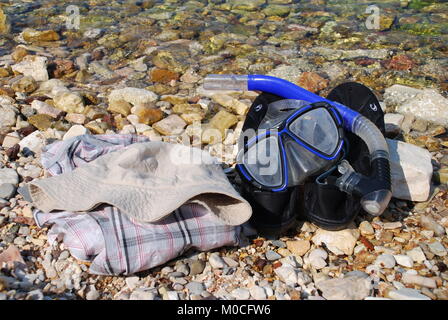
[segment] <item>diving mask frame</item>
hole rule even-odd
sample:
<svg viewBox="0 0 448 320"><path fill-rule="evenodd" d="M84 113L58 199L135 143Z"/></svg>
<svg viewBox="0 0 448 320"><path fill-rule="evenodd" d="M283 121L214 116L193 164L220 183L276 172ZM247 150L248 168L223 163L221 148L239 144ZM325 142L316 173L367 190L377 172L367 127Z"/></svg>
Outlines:
<svg viewBox="0 0 448 320"><path fill-rule="evenodd" d="M303 184L310 177L331 167L341 159L341 154L344 141L344 132L342 126L342 120L336 108L325 102L308 103L304 101L289 99L271 103L267 106L260 104L255 110L258 116L255 126L259 129L253 136L241 135L239 141L239 148L236 169L245 180L257 188L275 192L282 191L289 187ZM275 162L274 171L264 175L260 174L266 163L260 164L259 158L266 159L266 152L268 148L271 152L269 165ZM262 156L256 157L262 148ZM248 162L251 158L255 159L249 164ZM242 132L247 132L245 127ZM268 143L273 145L267 147Z"/></svg>
<svg viewBox="0 0 448 320"><path fill-rule="evenodd" d="M328 100L285 80L273 77L260 75L208 75L204 82L204 90L255 90L273 94L288 99L304 100L310 103L325 102L336 108L341 116L344 129L354 134L363 140L368 147L370 158L371 174L366 176L355 171L348 162L344 161L337 167L341 175L335 183L340 191L360 197L360 202L364 210L374 216L380 215L386 208L392 196L388 146L380 130L368 119L356 111L338 102Z"/></svg>

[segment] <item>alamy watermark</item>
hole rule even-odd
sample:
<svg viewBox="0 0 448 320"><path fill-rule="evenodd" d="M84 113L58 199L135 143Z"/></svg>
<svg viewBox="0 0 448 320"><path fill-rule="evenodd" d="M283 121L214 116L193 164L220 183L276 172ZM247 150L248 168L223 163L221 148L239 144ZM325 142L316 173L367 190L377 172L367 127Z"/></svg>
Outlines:
<svg viewBox="0 0 448 320"><path fill-rule="evenodd" d="M67 18L66 23L66 28L69 30L79 30L80 28L80 11L78 6L74 5L68 5L66 9Z"/></svg>
<svg viewBox="0 0 448 320"><path fill-rule="evenodd" d="M366 22L365 23L367 29L372 30L379 30L380 28L380 9L377 5L371 5L367 7L365 12L366 14L370 14L367 18Z"/></svg>

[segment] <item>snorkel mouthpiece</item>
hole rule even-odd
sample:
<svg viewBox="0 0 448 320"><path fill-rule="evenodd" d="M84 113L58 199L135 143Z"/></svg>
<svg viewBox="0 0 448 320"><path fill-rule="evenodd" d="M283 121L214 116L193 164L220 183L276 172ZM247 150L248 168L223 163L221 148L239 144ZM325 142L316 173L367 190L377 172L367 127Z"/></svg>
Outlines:
<svg viewBox="0 0 448 320"><path fill-rule="evenodd" d="M322 102L326 102L335 107L342 116L344 129L355 134L365 142L369 150L372 170L371 176L367 177L355 172L348 163L341 162L342 176L337 179L336 184L340 190L350 194L354 194L361 197L361 204L365 211L376 216L380 215L386 208L392 196L388 146L382 133L371 121L352 109L337 102L331 101L317 95L288 81L274 77L261 75L208 75L204 81L204 89L209 90L253 90L265 92L280 96L286 99L292 99L303 100L311 103Z"/></svg>

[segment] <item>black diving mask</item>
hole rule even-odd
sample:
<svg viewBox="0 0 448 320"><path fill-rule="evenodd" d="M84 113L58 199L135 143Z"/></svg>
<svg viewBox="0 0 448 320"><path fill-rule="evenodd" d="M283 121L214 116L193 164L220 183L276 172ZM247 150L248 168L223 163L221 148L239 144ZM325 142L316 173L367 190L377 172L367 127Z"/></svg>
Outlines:
<svg viewBox="0 0 448 320"><path fill-rule="evenodd" d="M284 99L265 105L259 104L246 120L242 135L240 137L239 152L237 158L237 169L245 179L259 189L276 192L282 191L290 187L303 184L311 177L319 175L328 170L341 160L344 135L341 116L335 107L325 102L310 103L300 100Z"/></svg>

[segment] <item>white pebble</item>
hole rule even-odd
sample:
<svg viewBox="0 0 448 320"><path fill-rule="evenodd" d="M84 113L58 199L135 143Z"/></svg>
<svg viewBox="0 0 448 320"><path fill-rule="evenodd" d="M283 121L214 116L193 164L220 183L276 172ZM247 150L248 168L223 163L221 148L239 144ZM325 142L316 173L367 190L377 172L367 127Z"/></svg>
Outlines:
<svg viewBox="0 0 448 320"><path fill-rule="evenodd" d="M394 256L390 254L381 254L380 257L379 255L375 261L375 265L377 265L381 267L381 268L385 268L389 269L394 267L396 263Z"/></svg>

